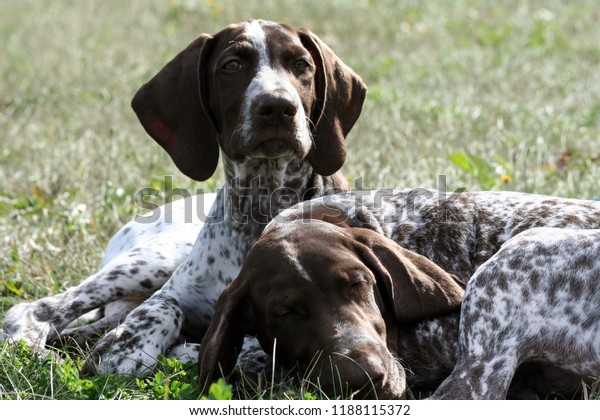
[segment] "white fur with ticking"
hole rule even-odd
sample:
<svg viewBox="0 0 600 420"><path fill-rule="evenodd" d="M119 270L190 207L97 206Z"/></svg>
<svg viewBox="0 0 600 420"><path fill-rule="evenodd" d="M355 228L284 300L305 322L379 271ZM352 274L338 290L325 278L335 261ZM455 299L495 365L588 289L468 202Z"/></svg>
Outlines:
<svg viewBox="0 0 600 420"><path fill-rule="evenodd" d="M462 306L460 324L458 360L452 373L433 394L432 399L505 399L517 367L527 361L545 362L587 382L594 382L600 375L600 251L600 230L581 230L546 228L536 228L521 233L504 244L498 253L480 267L469 282Z"/></svg>

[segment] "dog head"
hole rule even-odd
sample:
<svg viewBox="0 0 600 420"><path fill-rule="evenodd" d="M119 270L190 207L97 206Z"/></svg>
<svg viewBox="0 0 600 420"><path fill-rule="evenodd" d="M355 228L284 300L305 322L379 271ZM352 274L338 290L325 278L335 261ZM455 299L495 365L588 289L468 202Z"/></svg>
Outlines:
<svg viewBox="0 0 600 420"><path fill-rule="evenodd" d="M146 131L168 152L179 169L195 180L209 179L217 166L220 147L228 158L237 161L253 158L306 158L318 174L328 176L339 170L345 159L345 138L360 114L366 94L366 87L360 78L348 67L315 35L307 29L293 29L287 25L255 20L229 26L214 35L203 34L182 51L136 93L131 104Z"/></svg>
<svg viewBox="0 0 600 420"><path fill-rule="evenodd" d="M402 248L392 241L370 229L336 225L323 221L301 219L271 226L251 250L238 277L225 290L217 302L215 315L202 343L200 360L202 385L212 380L221 372L227 373L234 365L244 334L255 334L267 353L276 347L275 360L286 366L298 364L329 393L342 388L357 391L359 396L372 397L375 392L379 398L401 397L405 391L405 373L398 361L395 351L400 326L458 309L464 290L445 272L425 258Z"/></svg>

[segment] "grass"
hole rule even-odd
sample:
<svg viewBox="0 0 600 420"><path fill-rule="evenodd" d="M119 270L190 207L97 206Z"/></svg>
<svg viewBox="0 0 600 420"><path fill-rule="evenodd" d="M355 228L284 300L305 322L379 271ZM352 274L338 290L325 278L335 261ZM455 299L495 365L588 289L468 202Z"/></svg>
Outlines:
<svg viewBox="0 0 600 420"><path fill-rule="evenodd" d="M128 104L136 89L201 32L213 33L228 23L259 17L309 27L366 80L370 92L361 118L348 139L349 156L343 172L352 182L361 179L364 187L437 187L439 175L444 175L448 189L507 189L578 198L600 197L600 71L600 11L596 1L524 0L471 2L354 0L280 2L276 1L158 0L140 2L56 0L52 2L0 0L0 37L3 51L0 63L0 179L0 317L11 305L63 291L94 272L111 235L138 211L132 195L142 187L163 187L169 174L177 187L214 189L223 180L220 169L206 184L192 183L176 170L166 154L144 133ZM56 364L14 349L0 348L0 398L157 398L174 397L156 390L160 385L120 378L92 378L91 384L75 376L77 356L66 364ZM193 373L183 366L161 366L162 377L193 385Z"/></svg>

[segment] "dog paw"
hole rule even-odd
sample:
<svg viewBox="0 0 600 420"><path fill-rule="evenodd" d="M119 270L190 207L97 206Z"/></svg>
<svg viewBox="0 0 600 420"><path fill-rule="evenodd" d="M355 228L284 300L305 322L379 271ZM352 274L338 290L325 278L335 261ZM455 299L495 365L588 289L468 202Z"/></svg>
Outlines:
<svg viewBox="0 0 600 420"><path fill-rule="evenodd" d="M154 346L144 346L142 342L142 335L129 330L124 324L107 333L97 344L94 348L91 354L87 359L82 370L82 374L107 375L115 373L120 374L127 374L141 376L149 372L156 363L156 359L160 352L155 349Z"/></svg>
<svg viewBox="0 0 600 420"><path fill-rule="evenodd" d="M31 303L21 303L14 306L6 313L3 323L3 329L0 337L0 341L15 342L22 340L34 351L42 353L45 345L49 337L55 335L51 321L54 311L52 306L42 300Z"/></svg>
<svg viewBox="0 0 600 420"><path fill-rule="evenodd" d="M107 333L97 344L85 364L83 372L105 375L115 373L136 375L140 376L146 374L152 370L156 364L158 356L165 353L168 348L178 339L183 316L181 310L173 299L151 298L141 306L132 311L124 323Z"/></svg>

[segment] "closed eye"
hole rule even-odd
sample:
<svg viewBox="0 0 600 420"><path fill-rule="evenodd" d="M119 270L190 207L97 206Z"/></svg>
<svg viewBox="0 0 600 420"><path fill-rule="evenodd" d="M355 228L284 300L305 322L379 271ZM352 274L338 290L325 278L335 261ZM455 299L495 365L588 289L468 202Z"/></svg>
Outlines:
<svg viewBox="0 0 600 420"><path fill-rule="evenodd" d="M362 279L356 279L351 285L351 289L356 290L362 290L365 286L369 284L366 280Z"/></svg>
<svg viewBox="0 0 600 420"><path fill-rule="evenodd" d="M276 318L282 318L288 316L292 311L288 308L278 308L272 312L272 316Z"/></svg>
<svg viewBox="0 0 600 420"><path fill-rule="evenodd" d="M270 314L275 318L284 318L293 316L306 317L307 315L306 311L298 307L294 307L282 306L274 309Z"/></svg>
<svg viewBox="0 0 600 420"><path fill-rule="evenodd" d="M367 294L369 294L373 283L367 278L360 274L352 278L349 282L349 292L351 297L360 299L360 300L364 299Z"/></svg>

